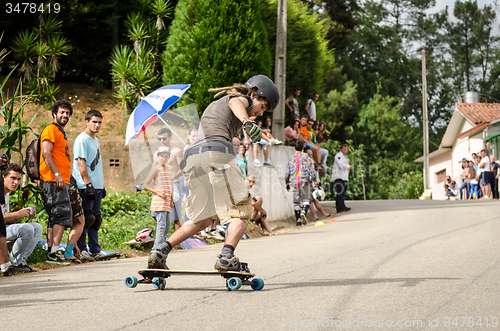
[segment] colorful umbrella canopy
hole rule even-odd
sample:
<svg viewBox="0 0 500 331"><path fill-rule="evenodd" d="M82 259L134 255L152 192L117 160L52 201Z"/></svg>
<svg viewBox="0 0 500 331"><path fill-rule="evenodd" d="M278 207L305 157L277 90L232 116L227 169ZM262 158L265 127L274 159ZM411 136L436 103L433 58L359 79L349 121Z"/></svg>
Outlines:
<svg viewBox="0 0 500 331"><path fill-rule="evenodd" d="M165 86L156 90L145 97L138 105L131 114L127 125L126 136L126 140L125 144L127 145L130 140L138 137L143 132L144 132L149 125L157 120L165 111L179 100L185 92L190 88L190 84L180 84L178 85L173 85Z"/></svg>

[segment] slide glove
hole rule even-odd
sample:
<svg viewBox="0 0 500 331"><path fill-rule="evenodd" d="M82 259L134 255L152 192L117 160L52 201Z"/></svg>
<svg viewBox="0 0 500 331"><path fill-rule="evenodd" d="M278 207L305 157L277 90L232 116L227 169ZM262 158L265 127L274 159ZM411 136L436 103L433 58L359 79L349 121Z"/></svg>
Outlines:
<svg viewBox="0 0 500 331"><path fill-rule="evenodd" d="M87 196L89 200L96 200L96 191L92 184L93 183L90 183L86 185L86 190Z"/></svg>
<svg viewBox="0 0 500 331"><path fill-rule="evenodd" d="M250 120L245 120L243 123L243 127L246 132L252 141L252 142L256 143L261 140L262 132L261 128L254 122Z"/></svg>

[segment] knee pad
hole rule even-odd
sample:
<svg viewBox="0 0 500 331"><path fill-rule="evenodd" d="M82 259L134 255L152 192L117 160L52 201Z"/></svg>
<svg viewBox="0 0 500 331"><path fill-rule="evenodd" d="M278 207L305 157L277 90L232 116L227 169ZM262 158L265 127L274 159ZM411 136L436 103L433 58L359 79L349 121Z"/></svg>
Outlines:
<svg viewBox="0 0 500 331"><path fill-rule="evenodd" d="M94 224L92 224L91 228L97 230L99 230L101 226L102 222L102 217L100 212L98 212L94 214L95 219Z"/></svg>
<svg viewBox="0 0 500 331"><path fill-rule="evenodd" d="M84 213L85 224L84 227L86 229L90 228L95 222L95 217L91 210L85 210Z"/></svg>

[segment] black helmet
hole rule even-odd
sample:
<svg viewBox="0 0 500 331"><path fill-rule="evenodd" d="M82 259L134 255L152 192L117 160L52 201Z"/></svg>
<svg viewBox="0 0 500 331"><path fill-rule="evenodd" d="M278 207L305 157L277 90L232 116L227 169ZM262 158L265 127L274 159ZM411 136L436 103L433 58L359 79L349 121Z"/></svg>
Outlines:
<svg viewBox="0 0 500 331"><path fill-rule="evenodd" d="M257 95L266 98L268 102L270 107L270 111L273 111L276 107L279 101L279 94L278 90L276 86L271 79L264 75L257 75L252 77L246 82L246 86L251 89L256 86L259 90Z"/></svg>

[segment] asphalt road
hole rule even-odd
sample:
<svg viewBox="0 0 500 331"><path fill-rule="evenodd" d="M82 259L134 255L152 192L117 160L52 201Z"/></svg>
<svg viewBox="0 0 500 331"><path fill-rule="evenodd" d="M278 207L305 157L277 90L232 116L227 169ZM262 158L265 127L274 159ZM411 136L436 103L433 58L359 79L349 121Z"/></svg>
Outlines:
<svg viewBox="0 0 500 331"><path fill-rule="evenodd" d="M500 329L500 302L499 298L500 268L500 201L370 201L348 203L352 211L335 216L336 221L319 227L309 225L291 233L241 242L237 250L240 259L249 263L251 271L266 282L264 290L254 292L249 286L228 293L223 278L216 276L180 276L168 278L166 291L157 290L151 285L140 285L133 289L125 287L124 279L146 265L146 257L92 263L0 279L0 330L260 330L327 329L350 330L396 329L404 330ZM174 252L169 257L169 268L211 270L222 245L214 245L205 248Z"/></svg>

